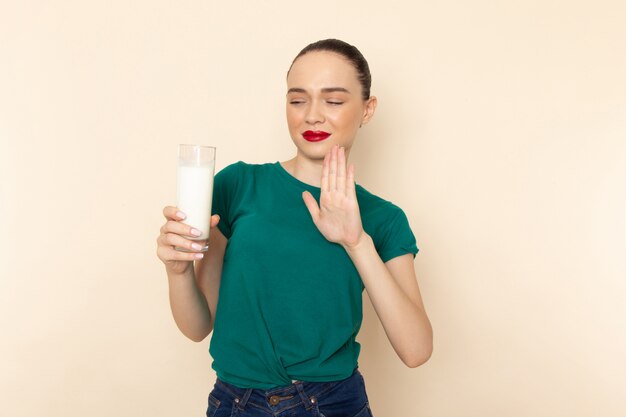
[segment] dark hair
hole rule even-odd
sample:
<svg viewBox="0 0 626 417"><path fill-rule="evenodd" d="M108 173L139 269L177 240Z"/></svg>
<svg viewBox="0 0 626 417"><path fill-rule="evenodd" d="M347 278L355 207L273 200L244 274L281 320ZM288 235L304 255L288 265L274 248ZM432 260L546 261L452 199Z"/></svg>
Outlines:
<svg viewBox="0 0 626 417"><path fill-rule="evenodd" d="M300 51L291 64L290 69L298 58L310 52L317 51L327 51L336 53L342 56L351 63L357 72L358 79L362 87L362 92L363 100L370 99L371 80L371 76L368 64L365 58L356 47L338 39L325 39L310 44Z"/></svg>

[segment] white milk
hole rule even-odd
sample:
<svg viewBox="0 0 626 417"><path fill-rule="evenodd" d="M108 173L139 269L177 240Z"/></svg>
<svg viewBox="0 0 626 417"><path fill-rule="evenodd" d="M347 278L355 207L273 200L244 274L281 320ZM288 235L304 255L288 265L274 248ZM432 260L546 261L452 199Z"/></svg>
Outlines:
<svg viewBox="0 0 626 417"><path fill-rule="evenodd" d="M213 191L214 163L209 163L202 166L178 166L177 206L179 210L186 214L186 218L182 222L201 231L202 235L196 238L187 237L193 240L206 240L209 236L211 208Z"/></svg>

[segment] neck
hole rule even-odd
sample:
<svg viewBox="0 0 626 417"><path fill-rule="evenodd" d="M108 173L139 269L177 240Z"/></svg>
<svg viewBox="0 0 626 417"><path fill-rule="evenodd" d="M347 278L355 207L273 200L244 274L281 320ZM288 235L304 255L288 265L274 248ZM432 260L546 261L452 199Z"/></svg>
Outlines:
<svg viewBox="0 0 626 417"><path fill-rule="evenodd" d="M323 167L323 159L311 159L304 156L298 152L295 157L287 161L281 162L282 167L289 173L297 179L307 184L317 187L321 187L321 179ZM348 157L348 153L346 153L346 157Z"/></svg>

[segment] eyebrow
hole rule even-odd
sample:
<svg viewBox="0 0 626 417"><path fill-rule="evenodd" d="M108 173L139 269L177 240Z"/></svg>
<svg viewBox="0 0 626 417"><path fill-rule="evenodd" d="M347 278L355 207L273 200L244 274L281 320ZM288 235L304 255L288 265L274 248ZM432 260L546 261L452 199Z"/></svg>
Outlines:
<svg viewBox="0 0 626 417"><path fill-rule="evenodd" d="M323 88L320 90L324 93L340 92L349 93L351 92L345 88L341 87L326 87L328 88ZM302 88L290 88L287 93L287 94L294 93L306 93L306 90Z"/></svg>

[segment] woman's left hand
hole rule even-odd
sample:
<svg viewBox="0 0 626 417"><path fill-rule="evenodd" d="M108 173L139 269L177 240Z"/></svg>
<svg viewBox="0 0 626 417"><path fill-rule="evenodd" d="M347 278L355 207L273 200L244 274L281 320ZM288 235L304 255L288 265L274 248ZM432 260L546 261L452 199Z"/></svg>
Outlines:
<svg viewBox="0 0 626 417"><path fill-rule="evenodd" d="M354 165L346 166L345 148L335 145L325 157L322 174L320 202L320 206L308 190L303 193L303 199L317 228L328 241L340 244L346 248L351 248L357 245L364 234L356 194L354 178Z"/></svg>

